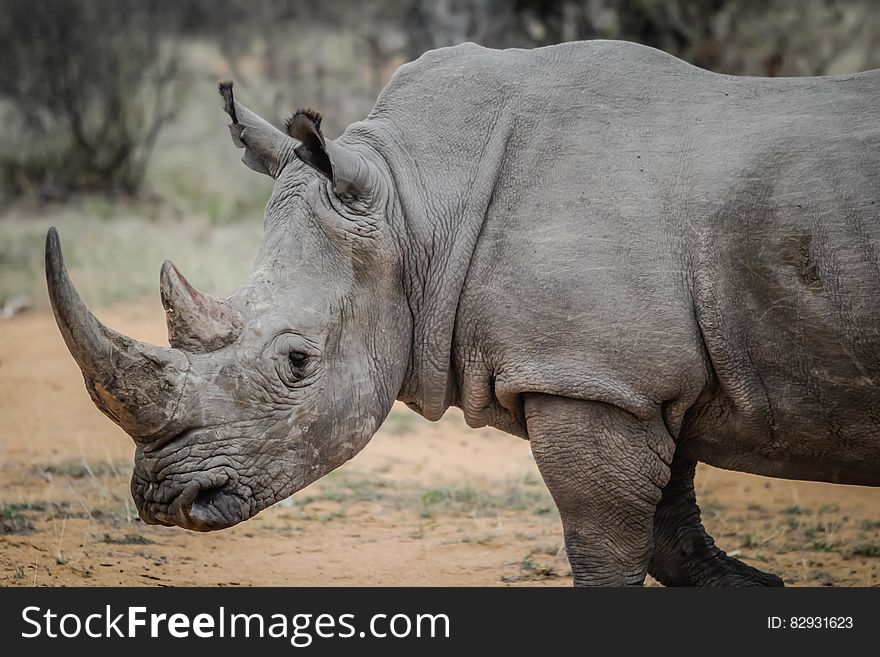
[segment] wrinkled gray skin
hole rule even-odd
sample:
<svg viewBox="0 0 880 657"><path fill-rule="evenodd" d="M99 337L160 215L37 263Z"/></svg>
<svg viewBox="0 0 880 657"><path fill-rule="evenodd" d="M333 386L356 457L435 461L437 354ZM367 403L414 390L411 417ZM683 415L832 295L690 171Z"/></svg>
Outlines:
<svg viewBox="0 0 880 657"><path fill-rule="evenodd" d="M692 481L696 462L770 476L875 486L880 483L880 71L835 78L766 79L723 76L700 70L660 52L628 43L596 41L540 49L493 51L470 44L428 53L399 70L368 117L334 141L309 141L305 118L286 135L234 103L232 133L251 167L277 178L265 217L265 239L251 275L225 302L200 295L167 262L161 275L172 349L139 344L96 323L66 279L54 230L47 241L47 274L58 323L99 407L131 434L138 444L131 491L144 521L199 530L223 529L248 518L352 458L368 442L397 397L433 421L455 404L473 427L491 425L530 440L537 463L562 515L566 547L577 585L641 584L647 571L667 585L778 585L782 582L720 552L701 524Z"/></svg>

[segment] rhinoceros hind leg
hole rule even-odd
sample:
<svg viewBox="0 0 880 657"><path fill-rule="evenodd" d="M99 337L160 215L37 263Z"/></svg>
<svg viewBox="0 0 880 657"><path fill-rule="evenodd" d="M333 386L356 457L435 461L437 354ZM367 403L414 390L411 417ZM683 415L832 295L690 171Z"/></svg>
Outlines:
<svg viewBox="0 0 880 657"><path fill-rule="evenodd" d="M647 570L653 577L666 586L783 586L783 582L778 576L760 571L728 555L716 546L713 539L706 533L700 518L700 510L696 501L693 483L696 463L676 456L673 460L671 476L656 510L654 518L654 550Z"/></svg>

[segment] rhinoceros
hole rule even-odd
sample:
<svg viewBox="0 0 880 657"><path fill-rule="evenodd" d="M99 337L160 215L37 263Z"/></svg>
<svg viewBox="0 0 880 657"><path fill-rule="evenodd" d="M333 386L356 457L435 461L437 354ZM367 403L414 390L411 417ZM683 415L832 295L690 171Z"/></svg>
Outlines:
<svg viewBox="0 0 880 657"><path fill-rule="evenodd" d="M220 86L233 140L248 166L276 180L265 213L264 240L249 278L226 300L199 293L167 260L161 268L161 296L167 315L170 348L141 343L103 326L81 302L65 271L56 230L47 234L46 271L54 315L96 406L134 438L136 449L131 490L143 521L201 531L229 528L308 485L360 452L398 399L431 421L455 405L471 427L493 426L530 441L532 453L560 513L575 585L639 585L648 573L666 585L781 585L782 579L744 564L721 551L703 528L693 486L696 462L759 475L873 486L880 480L880 70L845 76L772 79L723 75L701 70L655 49L623 42L591 41L527 50L493 50L470 44L432 51L398 69L368 116L334 140L324 137L318 112L298 109L280 130L234 100L231 82Z"/></svg>

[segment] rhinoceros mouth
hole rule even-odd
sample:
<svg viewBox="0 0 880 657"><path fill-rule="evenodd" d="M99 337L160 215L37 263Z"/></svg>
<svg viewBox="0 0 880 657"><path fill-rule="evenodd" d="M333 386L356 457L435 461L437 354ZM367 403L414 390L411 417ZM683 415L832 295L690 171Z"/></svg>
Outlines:
<svg viewBox="0 0 880 657"><path fill-rule="evenodd" d="M156 504L146 503L139 505L139 512L142 520L148 524L175 526L194 531L208 532L231 527L251 517L251 505L245 496L233 488L228 479L224 478L223 482L213 484L193 481L186 485L171 503L157 508Z"/></svg>
<svg viewBox="0 0 880 657"><path fill-rule="evenodd" d="M200 490L186 513L187 524L186 528L197 531L212 531L230 527L249 518L249 504L242 497L227 486L221 486Z"/></svg>

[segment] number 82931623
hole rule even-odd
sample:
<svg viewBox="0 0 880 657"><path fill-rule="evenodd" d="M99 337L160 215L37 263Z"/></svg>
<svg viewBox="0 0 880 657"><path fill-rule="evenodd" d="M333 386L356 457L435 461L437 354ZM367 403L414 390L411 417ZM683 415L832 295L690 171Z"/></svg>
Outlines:
<svg viewBox="0 0 880 657"><path fill-rule="evenodd" d="M793 616L788 618L784 618L776 616L769 616L767 619L767 625L768 629L852 629L854 625L852 616Z"/></svg>

